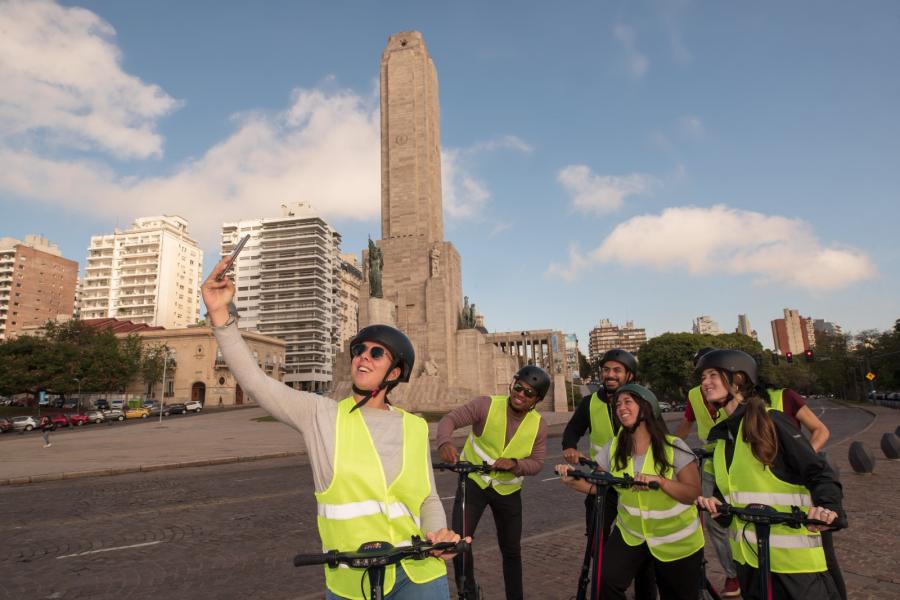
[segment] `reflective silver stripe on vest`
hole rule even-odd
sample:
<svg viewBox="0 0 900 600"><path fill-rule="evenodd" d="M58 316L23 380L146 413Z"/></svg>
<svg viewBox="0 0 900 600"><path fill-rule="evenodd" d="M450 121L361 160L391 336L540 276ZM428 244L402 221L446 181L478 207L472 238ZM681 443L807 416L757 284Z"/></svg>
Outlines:
<svg viewBox="0 0 900 600"><path fill-rule="evenodd" d="M624 525L621 519L617 517L616 524L635 538L645 540L648 545L652 547L677 542L691 535L697 531L700 526L699 519L694 519L689 525L682 529L667 535L655 537L647 538L641 533L636 532Z"/></svg>
<svg viewBox="0 0 900 600"><path fill-rule="evenodd" d="M396 502L388 504L374 500L363 501L341 504L318 504L318 516L332 520L346 520L379 514L384 514L390 519L406 516L413 519L418 528L420 524L420 519L412 514L406 505L401 502Z"/></svg>
<svg viewBox="0 0 900 600"><path fill-rule="evenodd" d="M620 504L629 515L646 519L664 519L674 517L679 515L685 511L691 509L693 505L679 503L669 509L663 510L642 510L638 507L633 507L624 503L620 500Z"/></svg>
<svg viewBox="0 0 900 600"><path fill-rule="evenodd" d="M795 493L779 493L757 492L737 491L731 493L726 500L729 504L739 504L743 505L754 504L762 504L770 506L812 506L811 498L809 494Z"/></svg>
<svg viewBox="0 0 900 600"><path fill-rule="evenodd" d="M776 548L803 549L822 547L822 536L799 533L795 535L770 534L769 542L771 547ZM743 541L755 547L757 543L757 538L755 531L748 529L741 531L736 531L730 528L729 531L729 537L735 541Z"/></svg>
<svg viewBox="0 0 900 600"><path fill-rule="evenodd" d="M495 483L502 485L511 485L523 483L524 477L522 476L516 477L510 480L500 480L483 473L478 473L478 475L482 481L489 485L493 485ZM470 433L470 439L471 445L476 454L491 466L495 463L495 459L489 456L477 443L474 435Z"/></svg>
<svg viewBox="0 0 900 600"><path fill-rule="evenodd" d="M590 448L592 452L592 456L596 457L603 449L606 445L599 445L592 442L590 444Z"/></svg>

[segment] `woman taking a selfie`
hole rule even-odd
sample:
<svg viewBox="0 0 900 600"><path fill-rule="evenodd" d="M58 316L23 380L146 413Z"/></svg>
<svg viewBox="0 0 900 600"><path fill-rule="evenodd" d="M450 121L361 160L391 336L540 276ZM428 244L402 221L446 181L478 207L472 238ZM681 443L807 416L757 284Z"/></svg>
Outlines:
<svg viewBox="0 0 900 600"><path fill-rule="evenodd" d="M414 350L408 338L400 330L384 325L374 325L361 329L350 343L353 394L339 402L323 396L293 389L271 378L261 370L238 330L235 317L227 310L235 291L232 281L222 276L229 266L229 259L222 259L201 288L219 348L240 386L275 418L301 432L308 451L318 506L318 527L324 550L356 551L363 542L387 541L395 546L407 543L415 535L436 542L457 542L460 537L446 528L446 517L434 483L426 421L389 405L387 395L395 385L408 381L414 364ZM407 560L387 568L384 584L385 597L393 600L446 599L449 595L444 561L434 557L421 560ZM326 599L337 600L362 598L364 569L326 568Z"/></svg>
<svg viewBox="0 0 900 600"><path fill-rule="evenodd" d="M791 512L793 506L797 506L810 517L830 524L845 519L841 504L842 490L827 462L817 456L808 442L781 412L767 409L768 392L759 385L757 362L753 357L739 350L715 350L704 355L697 363L696 373L700 375L704 398L729 416L710 430L708 440L716 444L713 462L716 484L715 497L700 497L696 502L716 518L717 506L724 500L737 508L750 504L765 504L781 512ZM827 568L820 533L822 526L794 529L787 525L772 525L770 542L771 598L837 600L839 595ZM758 563L755 526L733 517L730 523L730 544L737 569L743 599L758 599L757 572Z"/></svg>

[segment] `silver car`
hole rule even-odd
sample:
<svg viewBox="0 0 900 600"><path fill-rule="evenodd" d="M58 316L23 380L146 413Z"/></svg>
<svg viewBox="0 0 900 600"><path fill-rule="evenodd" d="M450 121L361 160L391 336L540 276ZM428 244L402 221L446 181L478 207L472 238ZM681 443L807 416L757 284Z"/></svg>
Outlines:
<svg viewBox="0 0 900 600"><path fill-rule="evenodd" d="M29 431L38 428L39 422L34 416L19 416L12 418L12 422L13 430L20 430Z"/></svg>
<svg viewBox="0 0 900 600"><path fill-rule="evenodd" d="M97 424L104 422L106 418L102 410L90 410L85 413L89 422Z"/></svg>
<svg viewBox="0 0 900 600"><path fill-rule="evenodd" d="M114 420L121 421L125 420L124 412L120 409L111 409L102 411L105 418L105 420L111 421Z"/></svg>

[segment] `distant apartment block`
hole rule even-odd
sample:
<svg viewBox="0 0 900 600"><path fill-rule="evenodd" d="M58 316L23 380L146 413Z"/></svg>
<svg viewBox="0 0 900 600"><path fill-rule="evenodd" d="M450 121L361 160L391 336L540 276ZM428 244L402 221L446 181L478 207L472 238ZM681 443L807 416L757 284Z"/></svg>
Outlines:
<svg viewBox="0 0 900 600"><path fill-rule="evenodd" d="M824 335L835 336L842 336L843 334L842 327L835 323L826 321L823 319L813 319L813 326L816 336Z"/></svg>
<svg viewBox="0 0 900 600"><path fill-rule="evenodd" d="M24 242L11 238L0 238L0 340L16 338L26 328L37 328L52 320L63 321L71 318L74 310L75 294L79 263L62 257L58 247L41 236L27 235Z"/></svg>
<svg viewBox="0 0 900 600"><path fill-rule="evenodd" d="M309 391L330 391L335 347L340 342L341 304L341 284L340 235L313 211L308 204L296 203L282 206L282 216L227 223L222 225L221 255L228 256L241 236L249 233L251 237L235 264L233 273L236 289L235 305L241 316L238 327L282 339L285 343L284 382L294 388Z"/></svg>
<svg viewBox="0 0 900 600"><path fill-rule="evenodd" d="M702 315L693 320L692 330L694 334L719 335L723 333L718 324L710 315Z"/></svg>
<svg viewBox="0 0 900 600"><path fill-rule="evenodd" d="M815 335L812 320L801 316L798 310L786 308L783 310L784 318L771 321L772 332L776 353L783 354L790 352L794 354L800 354L811 348L815 347Z"/></svg>
<svg viewBox="0 0 900 600"><path fill-rule="evenodd" d="M757 331L753 330L750 324L749 319L746 314L738 314L738 323L735 332L750 337L755 340L758 340L758 335Z"/></svg>
<svg viewBox="0 0 900 600"><path fill-rule="evenodd" d="M339 336L335 351L341 351L342 347L358 332L359 292L363 277L362 269L357 255L350 253L340 255L340 309Z"/></svg>
<svg viewBox="0 0 900 600"><path fill-rule="evenodd" d="M606 351L615 348L621 348L636 354L641 345L647 341L645 329L634 327L633 321L627 321L624 327L613 325L608 319L604 319L589 333L589 354L591 362L598 360Z"/></svg>
<svg viewBox="0 0 900 600"><path fill-rule="evenodd" d="M131 228L91 237L82 289L81 319L113 318L168 328L178 328L196 324L200 315L200 291L203 255L196 242L188 233L188 222L179 216L155 216L135 219Z"/></svg>

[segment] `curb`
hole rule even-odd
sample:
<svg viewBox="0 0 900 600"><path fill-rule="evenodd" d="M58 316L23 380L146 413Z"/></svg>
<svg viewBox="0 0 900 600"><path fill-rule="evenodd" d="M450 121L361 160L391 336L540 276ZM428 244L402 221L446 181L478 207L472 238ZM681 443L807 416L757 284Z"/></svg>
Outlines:
<svg viewBox="0 0 900 600"><path fill-rule="evenodd" d="M110 476L132 473L189 468L281 458L306 455L306 451L286 451L274 453L242 456L234 456L169 463L164 463L100 469L94 470L44 474L11 478L7 479L0 479L0 487L23 485L53 481Z"/></svg>

